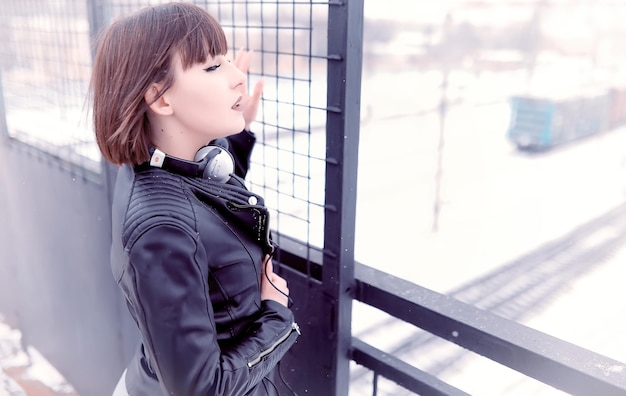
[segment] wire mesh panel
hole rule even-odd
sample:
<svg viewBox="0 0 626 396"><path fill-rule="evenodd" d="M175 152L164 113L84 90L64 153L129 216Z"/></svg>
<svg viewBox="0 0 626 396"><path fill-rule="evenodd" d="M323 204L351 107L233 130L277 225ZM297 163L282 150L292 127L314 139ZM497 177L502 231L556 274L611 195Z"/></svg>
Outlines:
<svg viewBox="0 0 626 396"><path fill-rule="evenodd" d="M3 39L3 44L0 49L0 73L7 132L10 137L57 158L59 163L77 170L100 171L99 158L85 111L86 95L90 73L91 59L89 30L86 3L68 0L47 1L43 0L25 0L21 1L3 1L0 5L0 29Z"/></svg>
<svg viewBox="0 0 626 396"><path fill-rule="evenodd" d="M244 3L234 2L229 5L207 6L219 19L230 37L231 48L248 48L259 54L253 62L250 85L262 77L265 83L259 125L253 127L261 143L254 152L250 180L253 188L266 198L266 202L275 212L275 224L281 232L318 246L322 245L323 223L326 93L326 4L322 3L278 1L274 2L261 1Z"/></svg>
<svg viewBox="0 0 626 396"><path fill-rule="evenodd" d="M207 9L221 22L228 37L231 58L240 47L255 52L249 75L249 87L253 86L260 78L264 79L264 92L257 123L252 126L259 142L253 154L253 164L249 177L251 189L264 196L273 214L272 228L280 229L281 233L318 247L323 245L323 226L326 85L326 43L328 2L294 1L196 1L195 3ZM107 0L83 2L69 1L26 0L18 2L2 2L0 27L5 43L0 50L1 67L0 72L8 135L57 159L59 163L81 171L100 172L100 155L95 144L90 116L86 108L92 53L90 31L99 30L90 25L89 14L95 15L96 25L107 26L113 19L144 7L169 2L144 0Z"/></svg>

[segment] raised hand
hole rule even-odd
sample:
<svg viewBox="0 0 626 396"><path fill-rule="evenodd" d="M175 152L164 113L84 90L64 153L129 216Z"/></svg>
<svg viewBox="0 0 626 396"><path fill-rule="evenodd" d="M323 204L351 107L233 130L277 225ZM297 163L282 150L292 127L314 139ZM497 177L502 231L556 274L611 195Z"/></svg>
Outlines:
<svg viewBox="0 0 626 396"><path fill-rule="evenodd" d="M243 111L243 115L245 122L245 129L249 130L251 124L256 118L259 104L263 89L264 80L260 79L255 84L252 94L250 96L246 87L246 94L242 101ZM252 51L241 49L238 51L234 60L234 65L245 74L247 75L252 55Z"/></svg>

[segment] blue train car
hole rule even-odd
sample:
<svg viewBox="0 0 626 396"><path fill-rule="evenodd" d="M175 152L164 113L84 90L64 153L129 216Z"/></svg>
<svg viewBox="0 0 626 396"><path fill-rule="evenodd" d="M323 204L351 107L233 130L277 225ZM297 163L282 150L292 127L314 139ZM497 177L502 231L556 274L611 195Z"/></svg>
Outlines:
<svg viewBox="0 0 626 396"><path fill-rule="evenodd" d="M612 93L608 92L601 94L587 97L569 98L560 100L519 96L511 97L511 118L507 137L521 150L543 150L607 130L610 126Z"/></svg>

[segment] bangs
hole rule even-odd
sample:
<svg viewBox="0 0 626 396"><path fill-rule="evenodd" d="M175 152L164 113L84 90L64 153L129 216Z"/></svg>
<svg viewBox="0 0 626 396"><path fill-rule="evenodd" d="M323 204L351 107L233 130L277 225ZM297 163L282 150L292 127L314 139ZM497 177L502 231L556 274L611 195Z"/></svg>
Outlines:
<svg viewBox="0 0 626 396"><path fill-rule="evenodd" d="M228 50L227 40L224 32L220 24L210 15L204 10L191 8L181 15L183 28L187 33L179 43L176 49L182 63L183 69L186 69L197 63L204 63L208 58L226 54Z"/></svg>

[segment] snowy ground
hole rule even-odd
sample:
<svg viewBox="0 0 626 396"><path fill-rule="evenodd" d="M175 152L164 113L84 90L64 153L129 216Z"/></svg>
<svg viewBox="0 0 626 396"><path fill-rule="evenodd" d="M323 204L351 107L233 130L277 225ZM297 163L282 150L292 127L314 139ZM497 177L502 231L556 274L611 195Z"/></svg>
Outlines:
<svg viewBox="0 0 626 396"><path fill-rule="evenodd" d="M71 385L67 383L60 373L33 347L22 345L21 332L17 329L11 328L0 315L0 396L78 396Z"/></svg>
<svg viewBox="0 0 626 396"><path fill-rule="evenodd" d="M400 117L393 114L410 114L410 98L398 97L400 105L372 106L372 118L362 123L360 150L357 213L357 259L369 265L384 264L385 271L441 292L445 292L570 231L575 227L608 211L624 201L626 186L626 132L622 129L601 135L545 153L530 155L518 152L506 139L510 110L505 96L495 93L492 104L484 91L471 103L472 96L466 92L469 103L451 108L446 121L442 159L440 206L437 232L433 231L436 183L439 119L437 113ZM364 82L364 109L370 88L379 97L388 97L393 94L395 86L407 85L407 92L424 84L409 75L385 78L389 88L372 88ZM493 81L473 84L482 87L511 85L503 78L500 82L494 75Z"/></svg>

